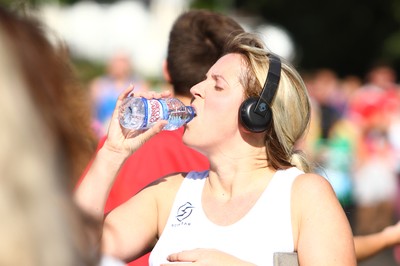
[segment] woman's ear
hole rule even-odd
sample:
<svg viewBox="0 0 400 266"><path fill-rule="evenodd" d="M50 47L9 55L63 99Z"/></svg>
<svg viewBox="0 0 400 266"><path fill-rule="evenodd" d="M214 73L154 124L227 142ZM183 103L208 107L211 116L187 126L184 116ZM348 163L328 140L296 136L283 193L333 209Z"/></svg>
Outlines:
<svg viewBox="0 0 400 266"><path fill-rule="evenodd" d="M171 82L170 73L169 75L167 60L164 60L162 66L163 75L165 80L170 83Z"/></svg>

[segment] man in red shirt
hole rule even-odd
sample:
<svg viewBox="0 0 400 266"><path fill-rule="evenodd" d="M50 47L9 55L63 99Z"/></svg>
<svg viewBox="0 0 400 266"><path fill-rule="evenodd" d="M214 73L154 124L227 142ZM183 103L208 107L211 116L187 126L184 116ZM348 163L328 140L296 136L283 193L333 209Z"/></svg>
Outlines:
<svg viewBox="0 0 400 266"><path fill-rule="evenodd" d="M225 43L233 36L244 31L242 27L231 18L210 11L200 10L191 10L180 15L175 22L170 32L167 57L163 67L164 78L170 83L174 98L180 99L185 105L189 105L192 98L190 88L204 79L208 70L222 55ZM163 176L176 172L200 171L210 168L207 158L183 144L182 137L184 131L183 127L173 131L164 131L158 134L147 142L128 159L120 171L110 192L104 211L107 213L126 201L150 183ZM129 266L148 265L148 254L128 264ZM104 144L105 136L100 142L99 148Z"/></svg>

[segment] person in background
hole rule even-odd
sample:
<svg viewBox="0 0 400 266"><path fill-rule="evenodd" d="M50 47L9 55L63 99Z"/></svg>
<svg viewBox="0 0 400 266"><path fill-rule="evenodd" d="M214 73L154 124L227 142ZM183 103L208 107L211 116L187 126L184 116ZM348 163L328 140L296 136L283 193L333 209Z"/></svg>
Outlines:
<svg viewBox="0 0 400 266"><path fill-rule="evenodd" d="M77 80L74 72L64 51L52 45L46 37L48 32L44 25L34 18L20 15L10 10L0 7L0 121L2 125L0 137L0 236L0 265L34 266L65 266L76 265L89 266L106 265L101 263L101 250L98 244L100 222L78 208L72 198L73 177L79 176L95 150L95 139L90 127L90 107ZM121 265L117 263L107 265Z"/></svg>
<svg viewBox="0 0 400 266"><path fill-rule="evenodd" d="M369 238L370 245L364 244L369 248L377 246L392 247L394 242L394 256L397 262L400 262L400 250L398 245L400 240L393 228L399 227L399 222L395 226L390 225L399 218L396 208L398 204L399 195L400 151L399 140L400 94L400 89L396 73L391 65L385 62L378 62L371 66L366 76L366 81L352 97L349 106L349 116L361 132L360 145L357 157L358 161L356 171L355 193L357 205L357 213L356 234L365 235ZM371 236L380 235L380 240L375 241ZM390 234L384 232L392 232L392 238L381 236Z"/></svg>
<svg viewBox="0 0 400 266"><path fill-rule="evenodd" d="M399 87L396 82L396 76L394 70L388 65L383 64L373 65L366 77L366 83L361 87L353 95L350 102L348 116L360 132L359 144L357 150L355 167L354 172L354 195L357 208L355 229L356 234L368 234L380 231L385 227L393 223L395 219L395 203L397 194L398 180L397 168L399 164L399 153L390 137L390 129L399 115L400 106Z"/></svg>
<svg viewBox="0 0 400 266"><path fill-rule="evenodd" d="M183 262L201 265L272 265L274 252L296 252L300 265L356 265L354 246L350 225L330 184L324 177L311 173L309 163L295 147L304 136L310 122L310 104L306 88L298 72L285 61L270 53L256 34L243 33L234 37L228 42L224 55L209 69L204 80L192 87L191 92L194 98L191 104L198 114L185 128L182 142L207 156L210 162L210 170L171 174L152 183L122 205L104 216L104 207L109 191L120 168L127 158L151 137L161 131L167 121L161 121L147 131L126 131L120 125L118 119L118 108L123 100L131 91L131 86L119 97L105 144L98 152L85 178L75 192L75 199L80 206L99 219L104 219L103 235L104 252L121 259L136 257L151 249L150 265L175 265ZM260 102L258 110L270 115L264 116L256 114L254 107L262 91L270 95ZM165 97L169 94L139 93L135 96L154 97Z"/></svg>
<svg viewBox="0 0 400 266"><path fill-rule="evenodd" d="M374 256L380 252L388 248L392 248L400 245L400 222L395 223L397 224L390 225L386 227L382 230L378 232L364 235L360 235L354 236L354 240L357 259L358 262L363 261L370 258Z"/></svg>
<svg viewBox="0 0 400 266"><path fill-rule="evenodd" d="M311 126L307 136L308 140L307 149L308 154L316 164L315 172L327 178L331 184L351 224L353 224L353 212L354 207L353 198L353 178L352 171L355 146L356 144L354 140L357 139L357 131L354 127L343 115L346 104L346 100L339 78L333 70L329 69L318 69L307 77L307 86L313 105Z"/></svg>
<svg viewBox="0 0 400 266"><path fill-rule="evenodd" d="M174 23L170 32L166 59L163 66L164 78L171 84L170 89L174 97L179 99L188 106L192 98L190 87L203 80L208 70L222 55L224 45L229 38L244 31L238 23L229 17L215 12L203 10L191 10L181 14ZM119 172L108 196L104 211L106 214L133 196L147 185L160 177L171 173L188 171L193 169L198 171L208 169L209 165L207 158L203 155L183 144L182 139L184 128L173 131L164 131L150 140L128 159ZM128 264L132 265L148 265L148 254ZM99 148L103 145L106 136L100 142Z"/></svg>
<svg viewBox="0 0 400 266"><path fill-rule="evenodd" d="M121 51L117 51L113 55L109 60L106 67L106 75L98 77L93 80L90 85L90 95L93 107L93 121L94 127L98 136L101 137L107 132L108 124L115 106L116 101L119 95L125 88L131 84L135 84L135 91L144 90L148 90L148 85L136 75L135 76L131 60L128 54Z"/></svg>

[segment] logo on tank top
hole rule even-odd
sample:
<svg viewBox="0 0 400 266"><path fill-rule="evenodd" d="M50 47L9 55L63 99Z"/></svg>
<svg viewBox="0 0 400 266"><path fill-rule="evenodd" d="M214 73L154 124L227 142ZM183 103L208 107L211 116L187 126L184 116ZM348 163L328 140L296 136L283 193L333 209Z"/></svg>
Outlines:
<svg viewBox="0 0 400 266"><path fill-rule="evenodd" d="M176 218L179 223L175 223L171 225L174 227L176 227L184 225L191 225L191 223L189 222L183 221L186 219L192 214L193 208L194 208L190 202L186 202L185 204L181 205L178 209L176 216Z"/></svg>

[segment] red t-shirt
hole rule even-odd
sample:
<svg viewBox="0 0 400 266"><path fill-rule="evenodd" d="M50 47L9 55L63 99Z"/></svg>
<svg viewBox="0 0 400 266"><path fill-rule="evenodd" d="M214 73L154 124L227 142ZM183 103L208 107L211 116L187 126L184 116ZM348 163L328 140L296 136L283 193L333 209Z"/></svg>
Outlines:
<svg viewBox="0 0 400 266"><path fill-rule="evenodd" d="M198 171L209 169L209 163L206 157L183 144L182 139L184 128L182 127L174 131L162 131L147 142L140 148L125 162L118 175L111 190L105 206L104 212L107 213L129 199L147 185L157 179L171 173L178 172L188 172L193 170ZM148 254L128 264L130 266L141 266L148 265ZM105 143L105 137L99 142L99 148Z"/></svg>

